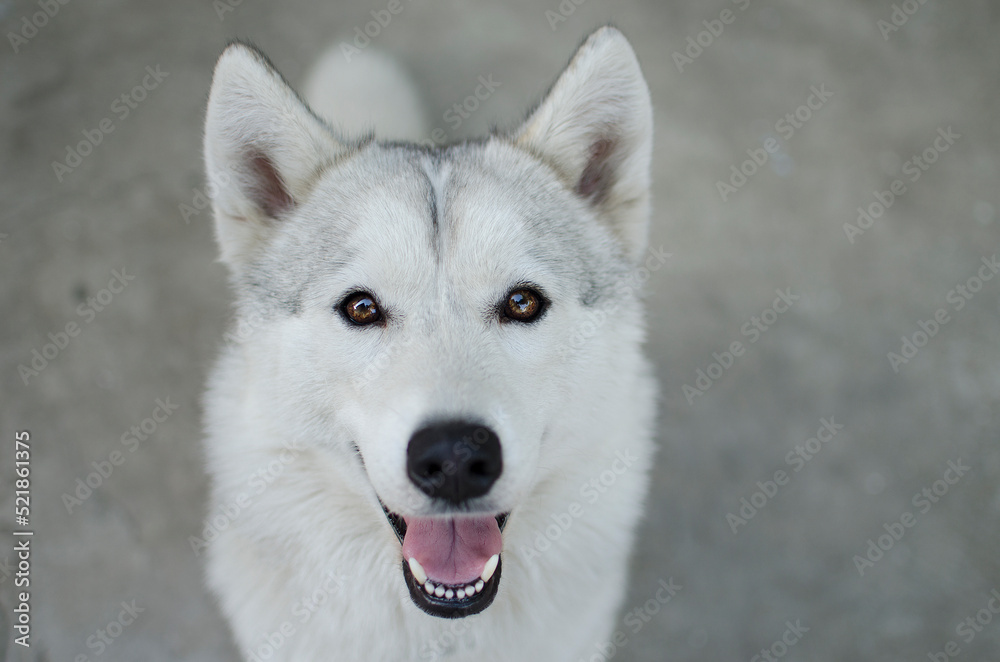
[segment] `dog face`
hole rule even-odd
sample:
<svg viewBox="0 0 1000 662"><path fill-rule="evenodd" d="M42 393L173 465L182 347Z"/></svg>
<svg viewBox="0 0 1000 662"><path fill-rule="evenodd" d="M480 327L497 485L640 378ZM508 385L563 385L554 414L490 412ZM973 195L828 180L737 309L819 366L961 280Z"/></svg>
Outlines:
<svg viewBox="0 0 1000 662"><path fill-rule="evenodd" d="M207 114L205 153L209 174L226 172L228 184L213 191L217 236L240 300L241 313L263 320L244 345L256 355L270 406L300 438L345 458L348 487L364 498L377 497L402 545L402 574L416 605L435 616L460 617L486 609L497 592L504 522L572 449L573 442L553 433L565 411L579 408L580 384L592 379L594 363L610 361L623 332L615 316L640 317L635 292L619 285L646 247L651 116L647 89L631 48L619 32L606 27L588 39L542 103L516 132L438 149L339 137L315 117L257 52L238 43L225 51L217 66ZM582 348L569 346L568 337L598 304L610 311Z"/></svg>

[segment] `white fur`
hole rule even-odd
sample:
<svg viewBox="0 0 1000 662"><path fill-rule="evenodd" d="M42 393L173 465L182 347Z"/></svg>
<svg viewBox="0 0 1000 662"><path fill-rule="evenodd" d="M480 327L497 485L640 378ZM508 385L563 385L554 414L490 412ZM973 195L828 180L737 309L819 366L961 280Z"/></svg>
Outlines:
<svg viewBox="0 0 1000 662"><path fill-rule="evenodd" d="M238 44L227 49L217 65L206 122L206 168L236 173L229 185L214 188L217 235L239 299L237 341L226 348L214 372L205 400L207 462L212 480L208 580L245 654L276 643L271 660L578 660L609 636L625 591L627 562L643 503L651 459L655 388L641 346L645 332L639 300L626 278L646 249L651 128L648 94L632 50L620 32L606 27L590 37L551 92L518 131L439 153L338 138L308 110L255 52ZM440 416L478 418L494 429L502 442L504 472L480 507L494 513L511 512L503 537L502 575L495 603L477 615L456 621L428 616L413 604L403 582L400 547L377 501L405 516L431 516L434 505L406 478L406 442L423 421ZM532 325L498 324L488 308L525 279L542 286L552 303L542 320ZM335 309L337 302L356 289L373 291L391 315L386 328L348 328ZM576 191L596 141L608 144L594 197ZM593 503L580 488L612 468L619 453L636 458ZM544 532L576 502L583 512L555 537ZM278 181L289 201L275 208L261 192ZM254 165L252 155L264 157L278 177ZM439 214L435 230L428 201L433 192ZM322 605L304 609L303 601L322 595ZM214 517L229 512L228 523L213 528ZM285 622L295 633L279 634Z"/></svg>
<svg viewBox="0 0 1000 662"><path fill-rule="evenodd" d="M313 110L337 128L348 134L358 134L377 129L380 135L389 139L419 141L428 138L430 125L417 87L408 73L398 61L384 52L368 49L352 56L349 63L339 47L335 45L323 53L312 67L303 84L303 93Z"/></svg>

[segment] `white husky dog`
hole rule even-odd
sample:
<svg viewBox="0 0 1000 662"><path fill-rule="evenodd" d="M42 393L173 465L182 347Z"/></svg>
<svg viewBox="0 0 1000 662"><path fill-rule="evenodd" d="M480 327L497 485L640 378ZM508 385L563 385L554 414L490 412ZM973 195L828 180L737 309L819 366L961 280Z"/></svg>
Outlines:
<svg viewBox="0 0 1000 662"><path fill-rule="evenodd" d="M514 130L439 148L343 134L315 115L257 50L237 42L225 50L216 66L206 117L205 156L212 192L218 242L238 299L236 332L216 367L206 397L207 459L212 482L207 576L246 660L376 660L574 661L590 657L611 634L625 592L628 560L645 495L653 449L655 384L642 350L644 319L638 291L647 256L652 115L649 94L634 52L620 32L605 26L587 39L540 105ZM357 116L358 98L326 89L316 112L336 122L338 102ZM384 69L387 96L399 95L398 70L379 65L364 74L368 88Z"/></svg>

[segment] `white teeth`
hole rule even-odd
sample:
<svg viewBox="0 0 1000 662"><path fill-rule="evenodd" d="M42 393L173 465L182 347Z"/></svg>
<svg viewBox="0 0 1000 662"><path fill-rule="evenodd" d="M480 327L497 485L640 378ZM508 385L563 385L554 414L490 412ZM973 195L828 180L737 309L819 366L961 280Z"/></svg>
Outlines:
<svg viewBox="0 0 1000 662"><path fill-rule="evenodd" d="M468 598L482 591L485 585L484 580L480 579L473 583L462 587L452 588L442 585L436 585L428 579L422 585L423 590L428 594L441 598L462 600ZM495 570L496 564L494 556L486 567L488 568L491 576ZM411 566L411 570L416 578L418 574ZM417 562L416 567L422 574L422 569ZM415 560L410 560L416 563Z"/></svg>
<svg viewBox="0 0 1000 662"><path fill-rule="evenodd" d="M428 580L421 586L427 594L448 599L461 599L470 598L481 591L484 586L483 580L478 580L474 586L472 584L454 589L441 585L437 586Z"/></svg>
<svg viewBox="0 0 1000 662"><path fill-rule="evenodd" d="M408 562L411 572L418 584L423 584L427 582L428 578L424 570L417 560L411 557Z"/></svg>
<svg viewBox="0 0 1000 662"><path fill-rule="evenodd" d="M485 582L489 581L493 575L498 565L499 556L495 554L487 561L481 576L482 581Z"/></svg>

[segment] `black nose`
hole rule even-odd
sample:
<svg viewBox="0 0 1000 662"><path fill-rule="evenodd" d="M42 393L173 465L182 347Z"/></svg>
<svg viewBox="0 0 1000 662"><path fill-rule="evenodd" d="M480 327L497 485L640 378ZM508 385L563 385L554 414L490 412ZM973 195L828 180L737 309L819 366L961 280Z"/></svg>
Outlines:
<svg viewBox="0 0 1000 662"><path fill-rule="evenodd" d="M458 503L486 494L501 474L503 465L499 438L494 432L485 426L459 421L450 421L430 425L419 430L412 436L407 449L407 468L410 479L427 495Z"/></svg>

